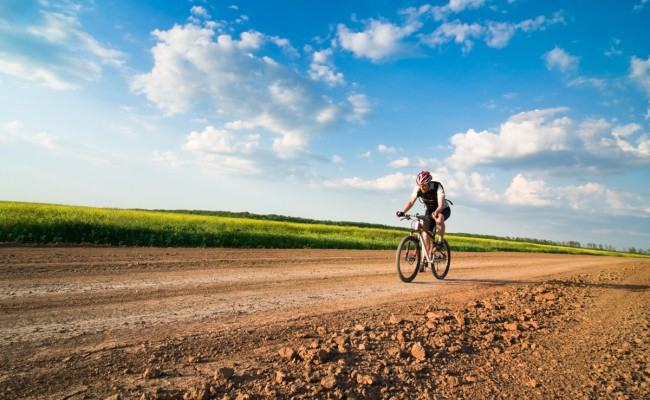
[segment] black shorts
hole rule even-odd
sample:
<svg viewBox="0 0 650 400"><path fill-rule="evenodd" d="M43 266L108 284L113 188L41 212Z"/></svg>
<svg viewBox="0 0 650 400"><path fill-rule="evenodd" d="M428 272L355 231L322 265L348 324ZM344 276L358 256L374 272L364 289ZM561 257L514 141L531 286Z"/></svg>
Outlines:
<svg viewBox="0 0 650 400"><path fill-rule="evenodd" d="M431 230L432 232L433 224L435 223L432 215L433 210L431 211L427 210L425 214L425 217L423 225L426 230L430 232ZM446 207L440 212L443 216L445 221L449 218L451 213L451 209L450 207Z"/></svg>

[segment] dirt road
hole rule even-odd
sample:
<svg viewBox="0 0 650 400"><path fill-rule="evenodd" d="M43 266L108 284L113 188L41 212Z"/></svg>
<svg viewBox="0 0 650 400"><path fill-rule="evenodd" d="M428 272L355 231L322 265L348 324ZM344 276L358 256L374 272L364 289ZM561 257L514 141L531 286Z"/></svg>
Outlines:
<svg viewBox="0 0 650 400"><path fill-rule="evenodd" d="M428 270L406 285L396 277L393 251L263 250L53 247L49 248L1 247L0 252L0 398L104 399L229 398L409 398L650 398L650 260L607 257L498 253L454 253L451 272L444 281L436 280Z"/></svg>

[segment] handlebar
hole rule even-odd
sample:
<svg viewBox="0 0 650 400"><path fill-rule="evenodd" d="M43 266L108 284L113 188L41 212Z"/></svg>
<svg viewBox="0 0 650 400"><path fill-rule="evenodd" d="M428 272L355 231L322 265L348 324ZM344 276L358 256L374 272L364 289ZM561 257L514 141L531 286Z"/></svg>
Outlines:
<svg viewBox="0 0 650 400"><path fill-rule="evenodd" d="M411 220L412 218L424 220L426 217L417 213L415 214L404 214L401 218L400 216L400 220Z"/></svg>

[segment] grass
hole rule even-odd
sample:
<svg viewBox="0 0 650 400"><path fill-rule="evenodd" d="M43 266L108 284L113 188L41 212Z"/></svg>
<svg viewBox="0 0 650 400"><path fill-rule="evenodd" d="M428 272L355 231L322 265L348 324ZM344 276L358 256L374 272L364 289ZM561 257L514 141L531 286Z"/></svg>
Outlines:
<svg viewBox="0 0 650 400"><path fill-rule="evenodd" d="M281 248L329 248L352 249L395 249L401 238L408 234L408 230L377 225L364 224L357 226L331 222L321 223L314 221L302 222L254 218L225 216L207 212L132 210L0 201L0 242L27 244L56 244L132 246L179 247ZM446 235L454 251L497 251L632 256L632 254L503 240Z"/></svg>

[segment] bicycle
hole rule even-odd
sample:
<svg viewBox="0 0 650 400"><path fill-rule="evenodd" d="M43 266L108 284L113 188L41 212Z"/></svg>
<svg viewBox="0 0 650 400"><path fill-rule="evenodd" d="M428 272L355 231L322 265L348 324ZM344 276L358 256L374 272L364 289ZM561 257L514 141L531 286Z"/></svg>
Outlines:
<svg viewBox="0 0 650 400"><path fill-rule="evenodd" d="M426 251L425 239L429 236L433 239L435 238L436 228L434 223L432 232L427 232L421 221L425 219L425 215L415 214L405 214L400 220L409 220L414 219L411 223L411 233L402 239L397 249L396 258L396 264L398 275L403 282L411 282L419 272L423 272L426 268L428 263L433 274L438 279L444 279L449 271L451 257L451 253L449 245L447 241L443 239L442 244L439 245L434 242L431 247L431 252Z"/></svg>

